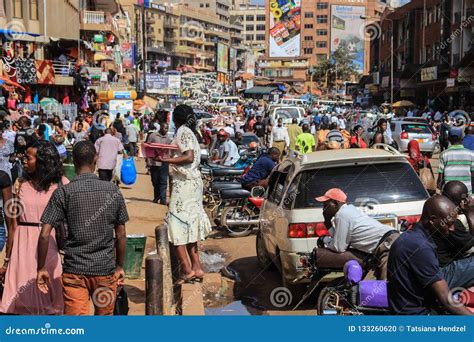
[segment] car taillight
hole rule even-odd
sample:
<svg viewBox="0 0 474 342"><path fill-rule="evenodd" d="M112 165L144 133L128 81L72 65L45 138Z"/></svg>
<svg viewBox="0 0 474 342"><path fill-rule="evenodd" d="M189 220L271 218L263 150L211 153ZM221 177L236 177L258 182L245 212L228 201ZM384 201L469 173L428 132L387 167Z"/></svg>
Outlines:
<svg viewBox="0 0 474 342"><path fill-rule="evenodd" d="M408 133L406 132L402 132L400 136L401 139L404 140L408 140L409 138Z"/></svg>
<svg viewBox="0 0 474 342"><path fill-rule="evenodd" d="M288 234L288 238L312 238L326 236L330 235L324 223L302 223L298 224L290 224Z"/></svg>
<svg viewBox="0 0 474 342"><path fill-rule="evenodd" d="M421 218L421 215L415 215L411 216L399 217L398 220L400 225L401 231L404 231L412 229L415 224L418 223Z"/></svg>

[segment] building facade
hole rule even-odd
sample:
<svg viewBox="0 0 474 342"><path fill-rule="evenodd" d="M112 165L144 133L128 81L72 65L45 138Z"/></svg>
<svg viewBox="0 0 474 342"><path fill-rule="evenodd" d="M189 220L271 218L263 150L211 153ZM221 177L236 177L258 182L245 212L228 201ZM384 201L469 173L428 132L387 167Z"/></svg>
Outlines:
<svg viewBox="0 0 474 342"><path fill-rule="evenodd" d="M241 23L242 27L243 42L254 51L261 51L265 49L266 20L266 16L265 7L256 5L243 4L231 10L231 18Z"/></svg>

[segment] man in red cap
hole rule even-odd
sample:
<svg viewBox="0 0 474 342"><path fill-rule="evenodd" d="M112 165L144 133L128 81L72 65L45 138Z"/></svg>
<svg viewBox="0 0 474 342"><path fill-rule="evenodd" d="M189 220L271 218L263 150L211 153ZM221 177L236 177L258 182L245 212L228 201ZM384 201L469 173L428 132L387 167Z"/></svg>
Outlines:
<svg viewBox="0 0 474 342"><path fill-rule="evenodd" d="M356 207L347 203L347 195L340 189L334 188L327 191L323 196L316 198L317 201L324 203L323 213L325 220L326 227L330 230L331 236L325 237L318 242L318 246L327 248L335 252L340 253L346 252L349 249L357 250L374 256L377 260L377 267L374 275L379 279L386 279L387 275L387 267L388 255L391 245L399 236L398 231L389 226L385 225L363 213Z"/></svg>
<svg viewBox="0 0 474 342"><path fill-rule="evenodd" d="M240 158L239 151L237 146L230 138L229 134L224 130L222 129L218 131L217 137L219 142L219 159L214 162L227 166L232 166L237 163Z"/></svg>

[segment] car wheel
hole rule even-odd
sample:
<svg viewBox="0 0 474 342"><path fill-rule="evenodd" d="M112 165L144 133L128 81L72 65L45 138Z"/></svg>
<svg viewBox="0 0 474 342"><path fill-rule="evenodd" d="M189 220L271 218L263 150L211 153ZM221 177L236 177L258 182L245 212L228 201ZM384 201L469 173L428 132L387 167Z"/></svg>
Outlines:
<svg viewBox="0 0 474 342"><path fill-rule="evenodd" d="M259 230L256 237L256 251L257 257L259 264L262 269L274 269L276 268L271 258L269 257L265 247L262 234L260 230Z"/></svg>

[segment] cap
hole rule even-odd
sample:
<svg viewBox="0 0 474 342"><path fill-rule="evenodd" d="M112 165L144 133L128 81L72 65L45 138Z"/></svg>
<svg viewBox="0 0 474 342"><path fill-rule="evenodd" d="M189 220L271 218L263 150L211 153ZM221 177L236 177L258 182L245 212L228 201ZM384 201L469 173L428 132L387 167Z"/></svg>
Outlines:
<svg viewBox="0 0 474 342"><path fill-rule="evenodd" d="M224 130L222 129L218 131L218 136L227 136L227 132Z"/></svg>
<svg viewBox="0 0 474 342"><path fill-rule="evenodd" d="M330 200L334 200L342 203L346 203L347 199L347 195L340 189L336 188L333 188L329 190L322 196L316 198L316 201L321 202L325 202Z"/></svg>
<svg viewBox="0 0 474 342"><path fill-rule="evenodd" d="M461 138L463 134L462 129L460 128L451 128L449 132L449 136L452 137L456 137Z"/></svg>

